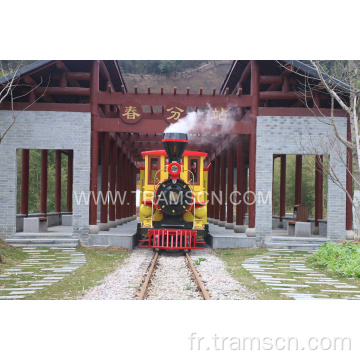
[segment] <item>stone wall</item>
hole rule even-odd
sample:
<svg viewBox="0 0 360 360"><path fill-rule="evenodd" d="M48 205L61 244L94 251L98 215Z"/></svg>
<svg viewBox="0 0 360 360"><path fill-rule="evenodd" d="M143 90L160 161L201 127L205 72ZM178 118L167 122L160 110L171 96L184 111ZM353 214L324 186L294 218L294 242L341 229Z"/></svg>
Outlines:
<svg viewBox="0 0 360 360"><path fill-rule="evenodd" d="M324 144L327 144L332 134L332 128L314 117L297 117L259 116L257 120L256 166L256 190L258 197L256 208L256 232L257 240L261 240L270 239L272 234L272 196L268 197L270 201L265 201L259 200L259 193L262 193L263 199L265 200L267 195L272 193L272 170L273 154L303 154L307 155L316 149L324 148ZM346 234L345 217L346 219L346 200L345 193L329 179L328 184L327 237L331 240L345 240ZM334 147L327 146L331 166L335 166L336 174L342 183L346 184L346 168L340 161L338 153L345 152L345 149L343 145L338 144ZM340 134L346 138L347 128L347 118L336 118L335 120Z"/></svg>
<svg viewBox="0 0 360 360"><path fill-rule="evenodd" d="M54 112L40 111L26 111L19 115L14 125L6 135L0 146L0 236L4 238L11 238L16 231L16 205L17 183L17 149L65 149L74 151L74 166L73 191L77 193L84 191L87 196L90 186L90 149L91 127L91 113ZM85 203L77 204L73 195L73 237L78 238L84 243L88 242L89 207ZM3 132L12 121L12 111L0 111L0 132Z"/></svg>

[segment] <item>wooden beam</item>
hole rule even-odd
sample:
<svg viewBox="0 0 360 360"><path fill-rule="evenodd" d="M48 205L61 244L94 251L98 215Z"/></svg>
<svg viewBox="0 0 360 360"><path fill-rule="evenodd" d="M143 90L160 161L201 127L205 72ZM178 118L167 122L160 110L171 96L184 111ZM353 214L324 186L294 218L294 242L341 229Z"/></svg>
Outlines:
<svg viewBox="0 0 360 360"><path fill-rule="evenodd" d="M260 76L260 84L282 84L283 82L283 75L277 76L263 75L265 76Z"/></svg>
<svg viewBox="0 0 360 360"><path fill-rule="evenodd" d="M101 118L99 117L93 121L94 130L102 132L113 132L146 133L163 133L164 131L169 125L164 119L152 119L149 117L142 119L138 124L127 124L118 118ZM195 129L190 132L192 134L212 134L215 132L219 134L227 134L230 132L234 134L249 134L252 130L252 123L245 121L238 122L234 122L232 129L222 127L220 121L218 127L216 126L212 129Z"/></svg>
<svg viewBox="0 0 360 360"><path fill-rule="evenodd" d="M310 93L302 94L295 92L270 91L266 91L264 92L260 92L260 100L276 100L295 99L295 100L300 98L299 97L303 98L312 99L312 95Z"/></svg>
<svg viewBox="0 0 360 360"><path fill-rule="evenodd" d="M38 94L57 95L67 95L86 96L90 96L90 88L76 87L68 87L64 88L60 87L39 87L35 89L35 93Z"/></svg>
<svg viewBox="0 0 360 360"><path fill-rule="evenodd" d="M90 81L90 73L86 72L65 72L66 76L68 80L75 80L86 81ZM58 80L61 78L61 74L57 73L52 75L52 78Z"/></svg>
<svg viewBox="0 0 360 360"><path fill-rule="evenodd" d="M221 95L207 95L193 94L189 95L185 94L163 94L151 93L149 94L145 93L139 94L114 92L110 94L106 92L98 92L97 98L98 104L122 104L126 102L137 102L144 106L165 106L172 102L179 102L185 106L202 107L206 107L208 104L213 107L249 107L251 104L251 95L244 95L240 96L232 95L225 96Z"/></svg>
<svg viewBox="0 0 360 360"><path fill-rule="evenodd" d="M63 72L68 73L70 72L66 65L61 61L58 61L56 64L56 66L59 70ZM72 79L68 82L74 87L81 87L78 81L76 80L72 80Z"/></svg>

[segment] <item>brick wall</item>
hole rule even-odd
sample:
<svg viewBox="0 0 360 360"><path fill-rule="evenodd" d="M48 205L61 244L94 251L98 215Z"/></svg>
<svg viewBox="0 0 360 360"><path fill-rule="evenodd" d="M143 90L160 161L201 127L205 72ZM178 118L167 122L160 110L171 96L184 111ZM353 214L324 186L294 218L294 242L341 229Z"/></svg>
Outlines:
<svg viewBox="0 0 360 360"><path fill-rule="evenodd" d="M266 117L257 117L256 171L256 193L262 192L264 200L268 192L272 193L272 164L273 154L309 154L314 149L323 149L325 144L327 144L332 135L332 128L314 117ZM327 237L332 240L345 240L346 232L345 220L346 216L346 199L345 192L341 189L329 179L328 184ZM271 237L272 221L272 195L267 203L257 200L256 211L256 232L257 240L263 240ZM328 150L331 166L335 166L336 173L342 183L346 185L346 168L341 162L338 154L345 151L344 145L337 144L335 147L325 146ZM346 138L347 124L347 118L336 118L335 120L340 134Z"/></svg>
<svg viewBox="0 0 360 360"><path fill-rule="evenodd" d="M73 191L79 193L83 191L88 194L90 186L90 153L91 119L90 113L26 111L19 115L14 125L6 135L0 146L0 236L4 238L11 238L16 230L17 158L16 153L17 149L74 149L74 168ZM79 238L85 245L88 239L89 207L85 203L77 204L73 198L73 238ZM0 111L0 132L3 132L12 121L12 111Z"/></svg>

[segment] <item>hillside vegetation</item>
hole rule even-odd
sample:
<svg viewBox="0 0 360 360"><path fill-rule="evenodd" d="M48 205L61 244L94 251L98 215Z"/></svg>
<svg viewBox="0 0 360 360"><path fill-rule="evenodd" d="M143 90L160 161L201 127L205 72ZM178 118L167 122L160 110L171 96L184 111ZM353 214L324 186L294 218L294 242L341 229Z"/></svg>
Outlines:
<svg viewBox="0 0 360 360"><path fill-rule="evenodd" d="M209 62L205 61L197 64L195 68L188 68L180 71L174 71L170 74L166 73L160 75L156 73L145 75L136 73L135 75L124 72L123 75L128 91L133 92L134 87L137 86L139 92L147 92L148 87L150 86L153 92L159 92L162 85L164 88L164 92L172 92L175 86L177 87L177 93L186 93L187 87L190 87L190 93L199 93L200 86L203 88L203 92L207 94L212 93L213 88L215 87L218 93L226 75L231 65L232 61L213 61ZM205 67L201 67L207 64L209 64Z"/></svg>

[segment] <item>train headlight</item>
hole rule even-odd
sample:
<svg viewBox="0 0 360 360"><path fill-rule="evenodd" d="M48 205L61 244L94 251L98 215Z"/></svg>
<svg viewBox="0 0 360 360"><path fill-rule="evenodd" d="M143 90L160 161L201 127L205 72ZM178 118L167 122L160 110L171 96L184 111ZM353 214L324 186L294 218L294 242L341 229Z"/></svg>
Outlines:
<svg viewBox="0 0 360 360"><path fill-rule="evenodd" d="M168 166L168 171L171 176L176 176L180 174L181 170L181 165L179 163L173 162Z"/></svg>

